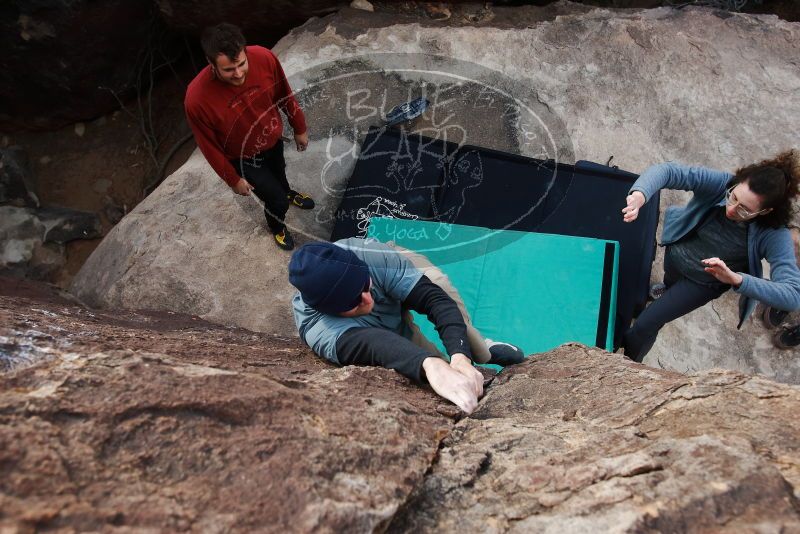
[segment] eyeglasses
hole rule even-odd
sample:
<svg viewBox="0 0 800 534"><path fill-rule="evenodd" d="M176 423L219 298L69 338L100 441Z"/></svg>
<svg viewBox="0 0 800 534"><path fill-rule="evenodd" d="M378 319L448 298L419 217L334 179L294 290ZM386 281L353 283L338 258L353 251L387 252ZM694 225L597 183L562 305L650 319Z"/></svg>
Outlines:
<svg viewBox="0 0 800 534"><path fill-rule="evenodd" d="M733 192L733 189L737 186L733 186L726 190L726 204L735 207L736 214L745 219L752 218L768 210L763 209L756 212L752 212L740 204L740 202Z"/></svg>

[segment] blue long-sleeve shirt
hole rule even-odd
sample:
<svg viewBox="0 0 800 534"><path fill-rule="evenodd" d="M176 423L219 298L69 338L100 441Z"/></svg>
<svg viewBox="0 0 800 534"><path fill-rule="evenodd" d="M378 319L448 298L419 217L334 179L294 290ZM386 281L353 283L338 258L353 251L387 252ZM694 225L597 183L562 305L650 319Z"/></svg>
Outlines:
<svg viewBox="0 0 800 534"><path fill-rule="evenodd" d="M748 227L748 251L749 273L740 273L744 280L734 291L740 294L739 309L740 327L759 301L779 309L792 311L800 308L800 270L797 266L791 234L787 228L776 229L762 226L756 218ZM700 167L691 167L669 162L652 166L645 170L633 185L630 191L640 191L648 201L657 191L664 188L691 191L695 195L686 206L674 206L667 208L664 218L662 237L662 245L669 245L676 242L694 229L710 209L717 206L725 206L725 193L733 175L726 172ZM762 259L766 259L770 266L770 280L763 279Z"/></svg>

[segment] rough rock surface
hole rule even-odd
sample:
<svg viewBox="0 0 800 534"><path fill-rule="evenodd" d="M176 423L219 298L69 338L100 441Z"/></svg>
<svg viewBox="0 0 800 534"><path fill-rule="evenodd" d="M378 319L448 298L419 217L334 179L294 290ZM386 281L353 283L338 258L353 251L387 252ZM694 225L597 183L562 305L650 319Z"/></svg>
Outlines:
<svg viewBox="0 0 800 534"><path fill-rule="evenodd" d="M49 295L45 300L27 283L14 289L15 297L0 296L0 353L16 362L17 369L0 378L0 530L55 529L90 531L129 527L137 530L215 532L273 531L366 532L382 529L420 480L435 456L438 444L452 423L450 417L438 413L439 399L388 370L354 368L337 370L323 363L295 341L215 326L193 317L164 314L97 314ZM3 278L0 284L6 294L16 283ZM441 411L452 415L454 410L442 405ZM20 365L25 358L39 364Z"/></svg>
<svg viewBox="0 0 800 534"><path fill-rule="evenodd" d="M800 25L768 16L737 15L699 8L616 11L562 3L544 9L484 10L473 24L350 9L306 24L282 40L275 48L309 116L311 147L303 156L287 150L289 181L312 193L322 205L312 214L290 211L289 223L301 240L327 237L333 223L331 213L354 162L353 143L394 104L420 93L420 82L436 70L472 74L463 86L434 79L430 83L448 94L436 96L433 108L453 111L427 117L414 127L465 142L542 157L606 161L612 154L619 167L638 172L655 162L674 160L731 170L792 146L800 136L800 68ZM272 245L255 202L231 195L198 153L112 231L75 279L72 290L88 303L113 307L170 309L267 332L291 331L285 268L287 256ZM735 296L729 295L667 327L646 362L686 372L718 366L763 374L786 382L800 382L800 361L771 347L770 333L749 321L740 332L735 329ZM522 106L511 97L521 97L545 127L528 130ZM663 196L662 206L686 200L681 192ZM492 99L481 98L481 84L493 88ZM398 71L399 66L416 65L416 71ZM364 96L366 104L353 100L352 95ZM358 79L352 72L370 72ZM653 279L661 274L657 261Z"/></svg>
<svg viewBox="0 0 800 534"><path fill-rule="evenodd" d="M474 415L454 423L451 409L432 394L385 369L331 368L293 340L212 325L196 317L167 313L93 312L22 282L0 278L0 353L18 362L0 380L0 530L106 531L115 529L206 532L285 531L356 532L484 532L670 532L791 532L800 528L800 435L799 388L727 371L711 371L688 377L632 363L619 356L577 345L566 345L496 377Z"/></svg>
<svg viewBox="0 0 800 534"><path fill-rule="evenodd" d="M800 389L728 371L714 370L687 377L624 362L621 357L569 344L499 376L475 413L457 424L440 449L438 462L393 524L392 531L463 531L482 523L485 532L709 532L791 531L800 527L798 500L799 466L792 458L800 452L800 428L790 411L800 398Z"/></svg>

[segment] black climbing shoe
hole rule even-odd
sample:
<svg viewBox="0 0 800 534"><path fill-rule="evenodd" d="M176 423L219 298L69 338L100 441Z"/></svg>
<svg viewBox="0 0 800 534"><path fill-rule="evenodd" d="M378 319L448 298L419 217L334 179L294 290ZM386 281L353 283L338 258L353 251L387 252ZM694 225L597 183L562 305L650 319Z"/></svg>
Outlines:
<svg viewBox="0 0 800 534"><path fill-rule="evenodd" d="M796 325L784 327L776 332L773 338L774 345L778 348L783 349L791 349L800 345L800 324L796 324Z"/></svg>
<svg viewBox="0 0 800 534"><path fill-rule="evenodd" d="M667 288L664 283L655 283L650 286L649 291L649 296L651 300L656 300L662 296L666 292Z"/></svg>
<svg viewBox="0 0 800 534"><path fill-rule="evenodd" d="M309 210L315 208L315 203L311 197L303 193L300 193L290 189L287 195L288 200L295 206L301 209Z"/></svg>
<svg viewBox="0 0 800 534"><path fill-rule="evenodd" d="M489 339L485 340L486 345L489 350L491 357L487 363L503 366L515 365L524 362L525 358L524 354L521 349L511 344L500 342L496 342Z"/></svg>
<svg viewBox="0 0 800 534"><path fill-rule="evenodd" d="M291 235L285 227L282 231L276 234L273 234L275 241L279 248L289 251L294 249L294 241Z"/></svg>
<svg viewBox="0 0 800 534"><path fill-rule="evenodd" d="M771 306L765 306L761 315L762 322L766 328L771 329L778 328L785 320L788 316L790 312L777 309Z"/></svg>

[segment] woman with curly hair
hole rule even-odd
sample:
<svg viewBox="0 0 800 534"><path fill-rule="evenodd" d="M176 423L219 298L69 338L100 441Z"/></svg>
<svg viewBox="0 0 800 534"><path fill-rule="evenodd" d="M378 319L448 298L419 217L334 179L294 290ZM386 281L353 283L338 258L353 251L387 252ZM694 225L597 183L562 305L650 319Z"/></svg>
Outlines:
<svg viewBox="0 0 800 534"><path fill-rule="evenodd" d="M661 245L667 247L665 252L663 293L641 313L631 328L626 331L623 342L626 356L640 362L652 347L661 328L667 323L700 307L731 289L740 294L739 309L739 329L758 301L782 310L800 310L800 271L795 261L792 238L787 227L791 214L791 200L797 194L800 181L800 163L797 152L787 151L769 160L739 169L734 174L706 168L667 163L650 166L632 186L622 212L625 223L637 219L641 207L658 191L664 188L693 191L693 199L684 207L669 207L665 212ZM770 281L763 278L761 259L766 259L770 266Z"/></svg>

